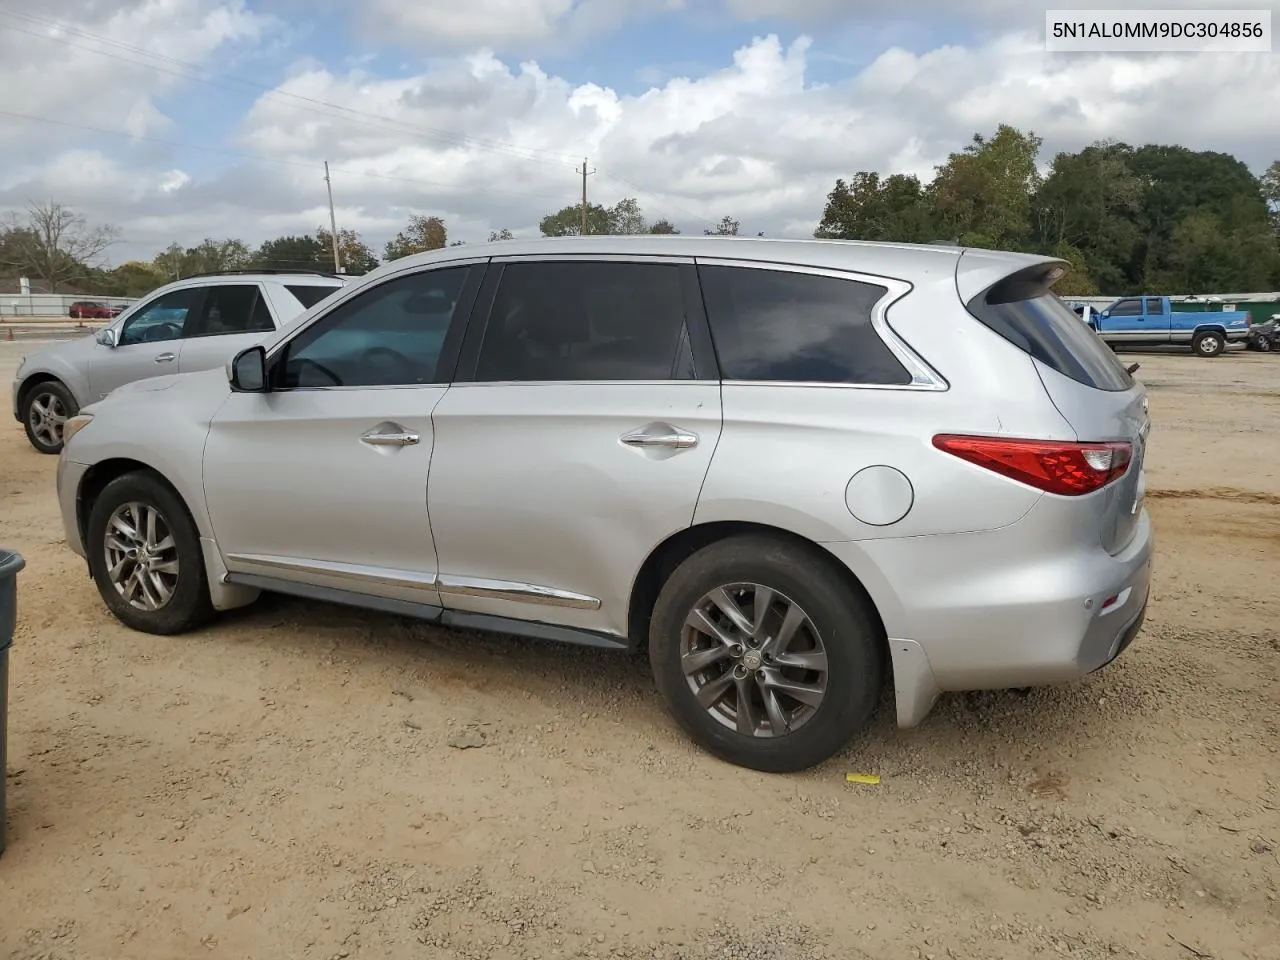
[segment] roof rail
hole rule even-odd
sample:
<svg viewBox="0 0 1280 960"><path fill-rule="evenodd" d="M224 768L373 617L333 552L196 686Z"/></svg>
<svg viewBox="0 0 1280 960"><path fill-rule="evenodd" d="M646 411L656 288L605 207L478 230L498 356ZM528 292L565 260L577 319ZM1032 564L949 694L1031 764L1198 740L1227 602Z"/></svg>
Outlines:
<svg viewBox="0 0 1280 960"><path fill-rule="evenodd" d="M228 275L291 275L318 276L332 278L345 279L348 275L316 270L288 268L233 268L220 270L194 273L183 277L180 279L189 279L201 277Z"/></svg>

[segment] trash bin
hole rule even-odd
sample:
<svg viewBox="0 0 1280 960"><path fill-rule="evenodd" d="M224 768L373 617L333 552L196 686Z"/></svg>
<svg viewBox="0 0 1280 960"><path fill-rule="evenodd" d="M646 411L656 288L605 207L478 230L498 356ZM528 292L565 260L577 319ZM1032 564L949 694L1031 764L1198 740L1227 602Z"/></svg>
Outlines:
<svg viewBox="0 0 1280 960"><path fill-rule="evenodd" d="M16 623L16 577L25 565L24 559L17 553L0 549L0 854L4 853L6 829L7 732L9 652L11 646Z"/></svg>

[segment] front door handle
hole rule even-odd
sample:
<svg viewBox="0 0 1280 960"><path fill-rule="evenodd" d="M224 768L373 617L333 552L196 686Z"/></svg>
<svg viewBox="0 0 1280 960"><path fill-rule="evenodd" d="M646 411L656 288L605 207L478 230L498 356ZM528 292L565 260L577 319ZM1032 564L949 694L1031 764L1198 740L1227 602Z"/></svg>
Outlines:
<svg viewBox="0 0 1280 960"><path fill-rule="evenodd" d="M695 435L664 424L661 430L651 432L647 430L637 431L626 435L621 438L623 443L635 447L662 447L680 449L688 449L697 445L699 438Z"/></svg>
<svg viewBox="0 0 1280 960"><path fill-rule="evenodd" d="M156 363L161 363L173 361L177 355L171 352L167 352L157 355L154 359Z"/></svg>
<svg viewBox="0 0 1280 960"><path fill-rule="evenodd" d="M420 440L419 434L407 433L381 433L361 436L361 442L376 446L404 446L418 444Z"/></svg>

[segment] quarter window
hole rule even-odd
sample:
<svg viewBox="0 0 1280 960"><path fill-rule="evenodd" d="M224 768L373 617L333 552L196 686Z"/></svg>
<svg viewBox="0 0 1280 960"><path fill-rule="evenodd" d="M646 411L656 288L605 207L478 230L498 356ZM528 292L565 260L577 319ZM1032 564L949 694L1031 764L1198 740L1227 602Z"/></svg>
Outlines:
<svg viewBox="0 0 1280 960"><path fill-rule="evenodd" d="M187 336L200 337L270 331L274 329L269 310L257 284L210 285L199 315L188 329Z"/></svg>
<svg viewBox="0 0 1280 960"><path fill-rule="evenodd" d="M867 385L907 385L912 378L871 325L876 302L887 294L887 288L872 283L797 272L729 266L700 266L698 270L717 356L724 380L802 382Z"/></svg>
<svg viewBox="0 0 1280 960"><path fill-rule="evenodd" d="M298 300L304 308L308 309L341 288L336 286L308 285L295 284L286 286L286 290Z"/></svg>
<svg viewBox="0 0 1280 960"><path fill-rule="evenodd" d="M505 264L476 363L476 381L612 381L667 380L687 377L693 367L685 330L685 307L680 265L638 262L537 262Z"/></svg>
<svg viewBox="0 0 1280 960"><path fill-rule="evenodd" d="M170 292L159 297L142 307L127 320L121 332L119 345L173 341L181 338L189 316L198 308L205 294L204 288L194 287Z"/></svg>
<svg viewBox="0 0 1280 960"><path fill-rule="evenodd" d="M471 265L418 272L390 279L343 303L288 343L276 368L280 388L415 385L441 382L448 372L438 370L443 346Z"/></svg>

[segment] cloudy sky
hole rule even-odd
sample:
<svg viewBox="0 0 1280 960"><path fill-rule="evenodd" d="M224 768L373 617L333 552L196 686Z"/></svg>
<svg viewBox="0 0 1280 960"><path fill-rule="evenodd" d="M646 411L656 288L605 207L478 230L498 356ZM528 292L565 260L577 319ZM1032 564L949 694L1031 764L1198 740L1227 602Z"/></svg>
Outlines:
<svg viewBox="0 0 1280 960"><path fill-rule="evenodd" d="M608 204L633 195L650 218L666 217L693 234L728 214L741 221L743 233L810 236L834 179L865 168L930 176L934 166L972 137L1005 121L1045 137L1045 158L1103 137L1230 151L1259 171L1280 154L1280 54L1046 54L1043 4L1021 0L375 0L3 0L0 12L0 210L21 209L31 199L54 198L123 231L110 259L148 258L169 243L235 236L252 243L285 233L311 232L328 220L322 162L330 162L339 226L357 228L378 250L412 212L444 216L452 239L482 241L495 228L535 237L540 217L575 201L581 188L574 168L589 156L591 200ZM1162 0L1146 7L1240 8L1242 0ZM1059 0L1050 7L1138 7L1143 1Z"/></svg>

